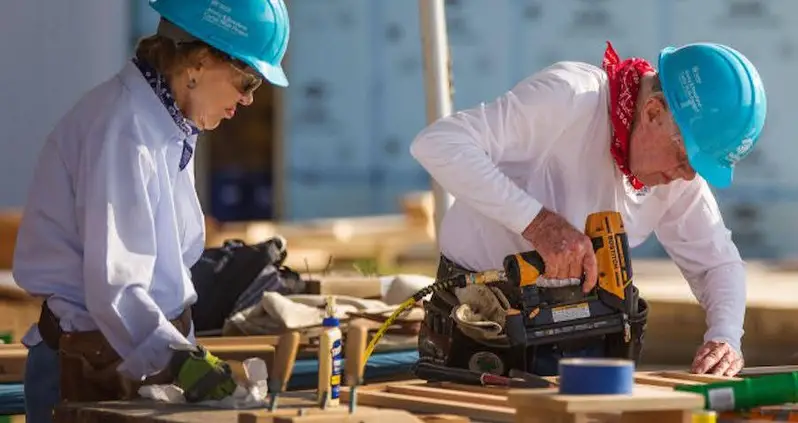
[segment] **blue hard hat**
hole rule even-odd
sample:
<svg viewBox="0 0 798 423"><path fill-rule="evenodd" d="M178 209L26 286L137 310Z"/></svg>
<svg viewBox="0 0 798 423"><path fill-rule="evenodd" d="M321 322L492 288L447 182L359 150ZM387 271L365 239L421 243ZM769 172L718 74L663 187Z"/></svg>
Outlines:
<svg viewBox="0 0 798 423"><path fill-rule="evenodd" d="M164 18L200 40L247 64L259 73L268 81L283 88L289 85L281 63L287 49L290 29L288 13L283 0L149 0L149 5Z"/></svg>
<svg viewBox="0 0 798 423"><path fill-rule="evenodd" d="M722 189L731 185L735 165L751 151L758 141L764 125L767 111L767 105L765 89L755 66L739 52L727 46L711 43L693 43L678 48L668 47L660 51L658 69L664 96L683 138L688 158L694 170L712 185Z"/></svg>

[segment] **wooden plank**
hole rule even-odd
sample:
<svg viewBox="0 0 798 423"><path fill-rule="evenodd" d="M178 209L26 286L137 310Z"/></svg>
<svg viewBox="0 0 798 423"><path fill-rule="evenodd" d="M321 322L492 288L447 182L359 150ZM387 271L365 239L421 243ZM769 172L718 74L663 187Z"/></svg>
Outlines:
<svg viewBox="0 0 798 423"><path fill-rule="evenodd" d="M606 412L645 411L652 409L657 410L673 410L696 409L703 407L704 401L702 397L696 394L676 391L658 389L643 385L635 385L632 395L561 395L550 389L532 390L509 390L508 395L508 401L512 406L529 411L546 410L571 413Z"/></svg>
<svg viewBox="0 0 798 423"><path fill-rule="evenodd" d="M329 419L338 416L348 415L348 407L342 405L331 407L324 409L319 408L315 401L308 397L308 400L300 403L294 402L283 404L278 409L273 412L264 410L253 410L240 412L237 419L237 423L275 423L279 420L284 419L293 419L302 417L321 416ZM357 411L363 416L372 414L379 409L372 407L358 407Z"/></svg>
<svg viewBox="0 0 798 423"><path fill-rule="evenodd" d="M6 344L0 346L0 383L18 383L22 381L24 377L27 354L27 349L21 344Z"/></svg>
<svg viewBox="0 0 798 423"><path fill-rule="evenodd" d="M635 375L635 382L641 384L672 389L674 387L681 384L688 385L699 385L703 383L697 381L676 379L670 378L649 374L642 374L638 375Z"/></svg>
<svg viewBox="0 0 798 423"><path fill-rule="evenodd" d="M433 414L429 415L419 415L418 417L425 423L469 423L472 421L468 417L450 414Z"/></svg>
<svg viewBox="0 0 798 423"><path fill-rule="evenodd" d="M151 401L137 401L123 402L114 402L87 404L65 404L57 407L54 416L54 423L180 423L235 422L238 414L236 410L216 410L205 407L158 403Z"/></svg>
<svg viewBox="0 0 798 423"><path fill-rule="evenodd" d="M240 422L242 418L246 421L258 421L257 418L268 412L261 410L214 409L206 406L182 404L168 404L147 400L137 400L133 401L108 401L110 402L61 404L56 408L56 423L210 423L231 423ZM300 392L287 392L280 395L278 415L297 415L299 409L306 409L311 413L318 409L314 393L307 391ZM345 413L347 407L336 407L329 411Z"/></svg>
<svg viewBox="0 0 798 423"><path fill-rule="evenodd" d="M457 391L455 390L424 386L406 385L387 386L383 392L415 396L422 398L429 398L458 401L469 403L502 407L508 406L506 395L493 395L482 393Z"/></svg>
<svg viewBox="0 0 798 423"><path fill-rule="evenodd" d="M382 284L380 278L376 276L359 276L337 275L333 274L325 275L317 275L313 274L308 276L310 279L306 281L306 291L308 294L321 295L343 295L361 298L382 298Z"/></svg>
<svg viewBox="0 0 798 423"><path fill-rule="evenodd" d="M399 410L368 408L358 408L353 414L349 414L346 408L339 408L327 410L310 409L301 414L283 412L270 417L269 413L241 413L238 423L389 423L469 423L470 419L460 416L445 414L438 414L417 416L405 411Z"/></svg>
<svg viewBox="0 0 798 423"><path fill-rule="evenodd" d="M359 410L352 414L345 413L304 415L306 416L276 417L273 419L273 423L384 423L388 422L395 423L423 423L422 420L405 411L397 410L384 410ZM265 423L263 420L258 423Z"/></svg>
<svg viewBox="0 0 798 423"><path fill-rule="evenodd" d="M467 385L448 382L436 382L428 384L431 386L449 390L453 390L465 392L471 392L492 395L502 395L505 397L508 389L504 387L490 386L485 386Z"/></svg>
<svg viewBox="0 0 798 423"><path fill-rule="evenodd" d="M279 335L259 335L257 336L219 336L197 337L197 341L198 343L207 347L228 346L261 346L265 345L276 346L279 340ZM300 338L300 344L302 341Z"/></svg>
<svg viewBox="0 0 798 423"><path fill-rule="evenodd" d="M361 386L358 390L357 399L358 405L364 405L382 408L400 409L416 413L447 413L465 416L475 420L485 420L499 422L512 422L516 413L512 407L475 404L448 399L428 398L389 392L380 389L364 390ZM341 391L341 401L348 401L350 391L348 387L343 387Z"/></svg>
<svg viewBox="0 0 798 423"><path fill-rule="evenodd" d="M741 380L741 378L707 374L695 374L687 372L667 371L660 371L655 374L662 377L692 381L703 383L708 383L728 381Z"/></svg>

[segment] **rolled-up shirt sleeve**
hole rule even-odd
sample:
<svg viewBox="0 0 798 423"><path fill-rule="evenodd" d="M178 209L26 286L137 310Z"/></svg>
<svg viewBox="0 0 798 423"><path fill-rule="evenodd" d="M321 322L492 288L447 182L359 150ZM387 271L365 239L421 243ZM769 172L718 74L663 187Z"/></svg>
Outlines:
<svg viewBox="0 0 798 423"><path fill-rule="evenodd" d="M105 142L96 162L91 164L86 176L84 236L84 271L86 306L101 331L123 360L118 370L127 377L137 380L163 369L170 358L169 347L170 343L188 343L187 339L171 324L148 292L154 277L157 251L154 211L159 197L158 177L153 156L149 150L137 142L135 134Z"/></svg>
<svg viewBox="0 0 798 423"><path fill-rule="evenodd" d="M746 270L738 250L732 239L730 230L725 226L717 203L708 185L703 179L698 178L690 183L672 201L656 231L658 239L679 268L699 303L705 311L707 328L703 341L726 341L740 353L746 305Z"/></svg>
<svg viewBox="0 0 798 423"><path fill-rule="evenodd" d="M445 190L486 216L493 219L516 233L521 233L542 208L541 203L519 187L496 166L500 162L528 162L533 167L542 163L556 138L570 124L570 120L578 111L574 109L575 88L553 68L527 78L495 100L442 118L423 129L411 143L411 154Z"/></svg>

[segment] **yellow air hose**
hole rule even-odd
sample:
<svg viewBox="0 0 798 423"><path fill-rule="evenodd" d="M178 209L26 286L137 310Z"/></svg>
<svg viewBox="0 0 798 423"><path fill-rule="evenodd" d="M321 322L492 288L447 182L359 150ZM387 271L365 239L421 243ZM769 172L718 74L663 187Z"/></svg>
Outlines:
<svg viewBox="0 0 798 423"><path fill-rule="evenodd" d="M376 346L390 327L395 323L399 316L412 307L419 301L431 293L455 287L464 287L469 284L485 284L506 281L505 271L490 270L483 272L458 275L452 278L438 281L418 291L412 296L400 304L397 308L380 327L369 343L366 349L363 357L363 361L360 365L364 368Z"/></svg>

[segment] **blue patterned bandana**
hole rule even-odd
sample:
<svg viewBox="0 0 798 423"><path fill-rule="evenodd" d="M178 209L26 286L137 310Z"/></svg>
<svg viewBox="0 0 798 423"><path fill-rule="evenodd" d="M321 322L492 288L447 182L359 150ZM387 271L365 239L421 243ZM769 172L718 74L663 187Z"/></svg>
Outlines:
<svg viewBox="0 0 798 423"><path fill-rule="evenodd" d="M167 82L164 76L151 66L142 60L134 57L132 60L147 81L179 128L189 137L200 132L198 128L188 119L183 114L178 107ZM183 145L183 150L179 166L181 171L187 166L193 153L193 149L185 139Z"/></svg>

